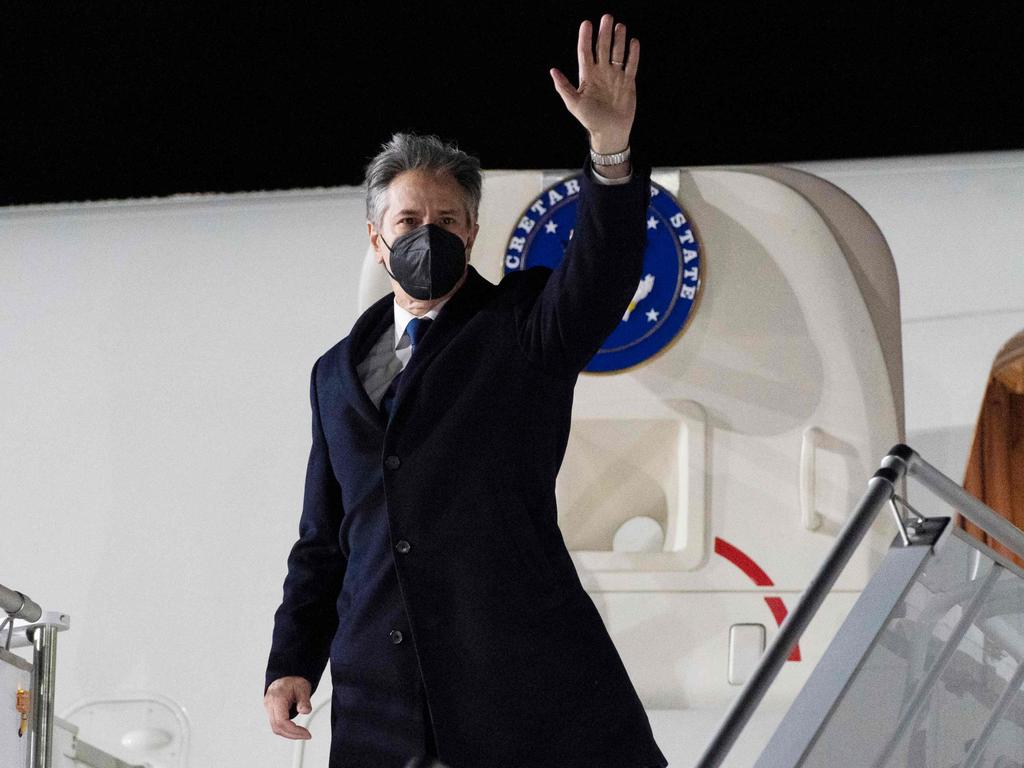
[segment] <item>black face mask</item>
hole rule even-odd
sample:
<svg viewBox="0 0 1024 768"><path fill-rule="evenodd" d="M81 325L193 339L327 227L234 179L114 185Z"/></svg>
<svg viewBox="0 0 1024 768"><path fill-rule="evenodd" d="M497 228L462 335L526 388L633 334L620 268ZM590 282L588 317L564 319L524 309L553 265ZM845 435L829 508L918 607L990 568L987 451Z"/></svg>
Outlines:
<svg viewBox="0 0 1024 768"><path fill-rule="evenodd" d="M406 293L416 299L434 299L443 296L453 288L466 271L467 261L465 246L460 237L432 223L420 226L397 238L393 247L384 242L391 252L390 261L394 274L385 267L391 277L396 280Z"/></svg>

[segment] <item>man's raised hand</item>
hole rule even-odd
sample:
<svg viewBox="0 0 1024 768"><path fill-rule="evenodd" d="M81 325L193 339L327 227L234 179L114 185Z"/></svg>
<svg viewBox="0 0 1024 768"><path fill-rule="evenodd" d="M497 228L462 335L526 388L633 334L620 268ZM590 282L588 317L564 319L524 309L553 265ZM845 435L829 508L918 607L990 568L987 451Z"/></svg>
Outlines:
<svg viewBox="0 0 1024 768"><path fill-rule="evenodd" d="M550 72L555 88L569 111L586 129L590 135L591 148L598 153L607 154L623 150L628 144L636 107L635 79L640 51L639 41L635 38L629 41L627 51L627 30L624 24L616 24L610 13L601 17L594 54L592 24L588 19L581 23L578 42L579 88L575 87L560 70L553 68Z"/></svg>

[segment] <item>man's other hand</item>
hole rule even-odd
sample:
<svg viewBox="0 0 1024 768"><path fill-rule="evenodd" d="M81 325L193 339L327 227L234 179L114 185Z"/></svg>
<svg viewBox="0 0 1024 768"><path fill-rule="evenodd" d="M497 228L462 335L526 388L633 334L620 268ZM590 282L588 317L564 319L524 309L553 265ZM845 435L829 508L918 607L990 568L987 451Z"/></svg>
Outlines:
<svg viewBox="0 0 1024 768"><path fill-rule="evenodd" d="M291 739L311 739L311 734L307 729L293 723L289 716L292 706L296 704L298 713L309 714L312 710L310 701L311 683L302 676L288 676L274 680L268 688L264 700L264 704L273 733Z"/></svg>
<svg viewBox="0 0 1024 768"><path fill-rule="evenodd" d="M579 88L575 87L559 69L550 69L555 88L569 111L588 130L592 149L603 154L619 152L627 147L636 108L636 94L635 81L640 51L639 41L635 38L629 41L625 24L615 24L612 15L606 14L601 18L595 46L593 41L591 21L583 21L580 27L578 42Z"/></svg>

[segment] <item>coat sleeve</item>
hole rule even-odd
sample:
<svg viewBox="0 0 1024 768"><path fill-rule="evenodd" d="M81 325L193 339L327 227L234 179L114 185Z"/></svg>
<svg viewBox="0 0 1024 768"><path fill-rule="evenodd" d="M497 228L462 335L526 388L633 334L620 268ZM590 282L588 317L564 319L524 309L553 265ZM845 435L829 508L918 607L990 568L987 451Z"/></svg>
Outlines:
<svg viewBox="0 0 1024 768"><path fill-rule="evenodd" d="M627 184L605 185L593 181L589 157L583 169L573 233L561 262L555 270L538 266L525 271L534 274L526 279L540 289L533 304L517 312L517 330L520 346L534 364L556 375L576 376L587 364L621 320L636 290L641 277L646 239L646 214L650 193L650 169L638 163L633 164L633 178Z"/></svg>
<svg viewBox="0 0 1024 768"><path fill-rule="evenodd" d="M300 676L308 678L315 692L329 656L330 644L338 624L336 605L347 565L339 543L339 527L343 513L340 488L332 469L318 405L316 379L319 360L313 366L310 387L312 418L312 443L307 467L303 505L299 526L299 537L292 547L287 562L288 569L283 588L283 599L275 614L272 644L266 673L264 695L271 682L283 676Z"/></svg>

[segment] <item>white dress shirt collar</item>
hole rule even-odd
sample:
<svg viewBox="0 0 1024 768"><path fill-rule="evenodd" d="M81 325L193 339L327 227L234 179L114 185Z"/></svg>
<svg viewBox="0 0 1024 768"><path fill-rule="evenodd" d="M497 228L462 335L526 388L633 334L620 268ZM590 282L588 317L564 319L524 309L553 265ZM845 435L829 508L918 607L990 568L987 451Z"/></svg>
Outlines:
<svg viewBox="0 0 1024 768"><path fill-rule="evenodd" d="M396 298L394 301L394 348L397 350L405 332L406 327L411 319L417 317L404 308L400 306ZM448 296L421 317L427 317L435 319L445 304L452 297ZM404 346L409 346L407 342Z"/></svg>

